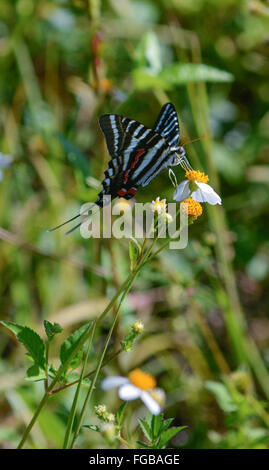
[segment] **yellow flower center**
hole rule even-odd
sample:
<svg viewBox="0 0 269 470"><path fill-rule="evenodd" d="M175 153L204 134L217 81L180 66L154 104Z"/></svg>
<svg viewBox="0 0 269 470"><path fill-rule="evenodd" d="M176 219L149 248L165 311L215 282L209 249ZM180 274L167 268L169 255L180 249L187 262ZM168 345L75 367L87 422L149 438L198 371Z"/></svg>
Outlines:
<svg viewBox="0 0 269 470"><path fill-rule="evenodd" d="M142 390L148 390L152 389L156 387L156 380L152 375L148 374L137 368L138 369L135 369L129 373L128 377L131 383Z"/></svg>
<svg viewBox="0 0 269 470"><path fill-rule="evenodd" d="M209 181L209 177L202 172L201 172L198 170L187 170L185 174L188 179L188 180L193 181L201 182L202 183L206 183Z"/></svg>
<svg viewBox="0 0 269 470"><path fill-rule="evenodd" d="M188 198L181 202L187 204L188 204L187 213L188 215L193 217L196 219L201 215L203 210L201 205L199 202L195 201L191 198Z"/></svg>

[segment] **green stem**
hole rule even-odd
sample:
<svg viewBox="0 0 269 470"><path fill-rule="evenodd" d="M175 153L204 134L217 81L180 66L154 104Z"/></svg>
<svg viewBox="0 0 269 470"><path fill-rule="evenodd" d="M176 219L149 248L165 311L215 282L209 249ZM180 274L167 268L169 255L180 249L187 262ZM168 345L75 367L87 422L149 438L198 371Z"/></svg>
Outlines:
<svg viewBox="0 0 269 470"><path fill-rule="evenodd" d="M49 341L46 341L45 348L46 357L45 358L45 372L46 376L45 383L45 391L49 390L48 389L48 368L49 352Z"/></svg>
<svg viewBox="0 0 269 470"><path fill-rule="evenodd" d="M78 383L79 383L80 379L74 381L55 389L51 392L51 394L55 394ZM116 357L124 350L121 348L113 354L102 364L102 368L105 366ZM83 380L86 378L88 378L94 374L96 370L97 369L95 369L91 371L84 376L83 375Z"/></svg>
<svg viewBox="0 0 269 470"><path fill-rule="evenodd" d="M115 314L115 316L107 337L105 345L97 366L95 374L83 405L77 425L71 445L71 448L73 448L79 433L87 407L92 395L93 390L101 368L103 360L109 344L112 334L120 312L120 308L122 303L129 291L139 271L139 267L133 274L121 298Z"/></svg>
<svg viewBox="0 0 269 470"><path fill-rule="evenodd" d="M95 330L95 324L94 324L92 329L91 330L91 335L89 339L89 342L82 369L80 376L80 377L76 391L73 401L72 406L69 417L66 431L63 446L64 449L68 448L67 447L69 442L72 429L77 408L79 395L81 390L81 387L85 370L85 369L88 359L89 352L91 348L92 344L93 337Z"/></svg>
<svg viewBox="0 0 269 470"><path fill-rule="evenodd" d="M134 449L133 448L125 439L120 436L119 435L118 440L128 448L130 449Z"/></svg>
<svg viewBox="0 0 269 470"><path fill-rule="evenodd" d="M61 365L56 375L39 403L38 407L25 431L21 440L18 446L19 449L22 448L30 433L40 413L50 396L54 393L53 388L68 366L71 360L89 337L90 335L88 331L86 336L85 334L78 345L65 363ZM119 306L117 310L115 319L112 326L111 335L119 312L119 308L122 302L128 293L140 269L151 259L165 247L170 240L162 246L158 251L148 258L148 252L145 258L141 257L135 270L126 279L119 290L114 296L98 319L96 320L95 327L97 327L110 310L119 297L123 292L126 289L121 299ZM89 397L87 403L91 396L94 385L99 373L107 347L106 345L96 370L94 378L88 393ZM73 446L77 437L79 430L74 436L72 446ZM81 421L82 422L86 407L85 405L82 411L83 415ZM59 391L63 388L61 388L56 391Z"/></svg>
<svg viewBox="0 0 269 470"><path fill-rule="evenodd" d="M39 405L34 414L29 424L26 429L22 438L17 448L20 449L22 448L27 438L41 411L47 402L50 395L49 396L49 392L45 392L42 399L39 404Z"/></svg>
<svg viewBox="0 0 269 470"><path fill-rule="evenodd" d="M51 394L51 392L54 386L59 380L62 375L69 365L73 358L81 348L85 342L90 337L91 326L89 326L82 336L80 341L67 360L61 365L52 381L40 402L38 407L29 424L26 429L20 442L17 448L19 449L22 448L26 440L42 409L46 403Z"/></svg>

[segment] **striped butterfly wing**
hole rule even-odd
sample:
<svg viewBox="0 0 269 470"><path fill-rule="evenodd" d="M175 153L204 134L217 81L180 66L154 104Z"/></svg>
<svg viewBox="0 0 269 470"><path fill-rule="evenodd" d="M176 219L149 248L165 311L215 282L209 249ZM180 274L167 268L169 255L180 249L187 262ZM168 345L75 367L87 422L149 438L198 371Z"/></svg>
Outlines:
<svg viewBox="0 0 269 470"><path fill-rule="evenodd" d="M102 131L105 137L108 149L112 158L108 165L102 185L103 187L98 197L98 203L102 205L103 196L108 194L113 198L119 196L129 200L136 192L139 185L146 186L164 168L168 166L173 157L165 139L155 132L136 121L119 115L111 114L100 116L99 123Z"/></svg>
<svg viewBox="0 0 269 470"><path fill-rule="evenodd" d="M165 138L170 148L171 147L177 147L179 141L180 135L178 118L176 110L172 103L166 103L162 108L160 112L156 122L153 128L153 130Z"/></svg>

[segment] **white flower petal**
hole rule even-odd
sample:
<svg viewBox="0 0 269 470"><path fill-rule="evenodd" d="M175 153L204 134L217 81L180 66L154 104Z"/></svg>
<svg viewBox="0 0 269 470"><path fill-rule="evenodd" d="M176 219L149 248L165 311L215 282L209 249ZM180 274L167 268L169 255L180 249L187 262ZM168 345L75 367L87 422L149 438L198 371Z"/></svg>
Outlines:
<svg viewBox="0 0 269 470"><path fill-rule="evenodd" d="M180 202L180 201L184 200L188 197L190 193L189 182L188 180L184 180L179 184L174 193L173 199Z"/></svg>
<svg viewBox="0 0 269 470"><path fill-rule="evenodd" d="M200 202L207 202L211 204L212 205L218 204L222 204L222 202L220 196L215 192L211 186L205 183L202 183L196 182L198 189L192 193L192 197L195 201Z"/></svg>
<svg viewBox="0 0 269 470"><path fill-rule="evenodd" d="M128 378L119 376L109 376L111 377L107 377L102 381L102 385L101 386L103 390L106 390L110 388L117 387L129 383L129 382Z"/></svg>
<svg viewBox="0 0 269 470"><path fill-rule="evenodd" d="M119 389L119 397L123 400L127 401L134 400L140 397L141 395L141 390L133 385L129 383L128 384L122 385Z"/></svg>
<svg viewBox="0 0 269 470"><path fill-rule="evenodd" d="M144 391L144 392L141 393L140 397L141 399L152 414L156 415L160 413L161 412L161 408L159 404L153 399L149 393Z"/></svg>

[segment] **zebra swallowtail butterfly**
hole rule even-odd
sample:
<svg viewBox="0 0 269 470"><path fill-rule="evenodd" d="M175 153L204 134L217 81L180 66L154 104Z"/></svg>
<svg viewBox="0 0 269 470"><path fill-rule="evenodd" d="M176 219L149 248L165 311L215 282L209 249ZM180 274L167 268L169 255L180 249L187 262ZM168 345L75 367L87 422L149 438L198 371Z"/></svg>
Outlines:
<svg viewBox="0 0 269 470"><path fill-rule="evenodd" d="M107 169L104 174L104 179L102 183L102 189L99 194L95 204L103 208L105 195L110 195L112 199L119 197L130 199L135 195L139 186L147 186L163 169L180 164L185 169L191 168L185 154L185 148L178 145L180 136L178 118L174 105L171 103L166 103L162 108L153 129L148 128L139 122L117 114L104 114L99 119L99 123L101 130L104 135L109 153L111 157ZM79 214L51 230L57 229L84 214ZM81 222L70 230L67 235L80 226Z"/></svg>

